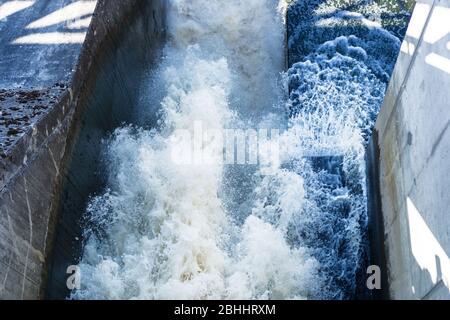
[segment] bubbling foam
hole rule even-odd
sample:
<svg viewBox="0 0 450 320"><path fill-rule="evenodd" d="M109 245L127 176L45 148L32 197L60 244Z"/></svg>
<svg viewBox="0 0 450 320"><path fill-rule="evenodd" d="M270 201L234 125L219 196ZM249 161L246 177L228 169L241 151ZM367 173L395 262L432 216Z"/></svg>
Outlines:
<svg viewBox="0 0 450 320"><path fill-rule="evenodd" d="M271 176L258 175L262 182L255 191L260 197L241 213L226 211L224 203L224 180L230 179L220 162L199 165L191 164L182 165L174 163L170 152L175 143L184 143L174 138L176 130L187 130L192 133L194 122L200 121L204 127L219 130L266 115L278 101L280 89L277 83L282 66L282 24L274 1L252 0L248 1L231 0L225 5L220 1L192 1L170 0L168 9L169 43L165 51L165 60L154 76L165 85L166 95L161 102L159 126L153 130L128 127L117 129L108 142L107 162L110 174L108 188L102 195L93 197L87 208L84 251L81 262L82 287L71 296L76 299L286 299L305 298L311 295L317 283L316 271L318 263L299 245L293 246L286 241L287 226L304 196L301 176L276 167ZM204 143L201 148L209 154L221 152ZM237 214L245 218L242 224L235 220ZM263 201L270 194L271 204L263 205ZM277 186L283 187L278 192L273 193Z"/></svg>
<svg viewBox="0 0 450 320"><path fill-rule="evenodd" d="M164 52L165 58L152 74L149 91L158 91L156 104L160 106L157 128L149 130L131 126L117 129L107 143L108 189L91 199L87 207L84 249L81 261L82 288L71 295L73 299L259 299L350 298L355 296L357 276L364 261L367 218L365 181L364 148L380 106L400 41L389 32L359 14L322 7L318 1L296 1L288 7L291 60L299 61L283 74L284 56L283 5L272 0L169 0L167 15L169 40ZM220 161L198 164L187 161L174 162L172 149L185 150L192 148L190 141L178 138L179 129L194 135L198 121L204 129L221 130L228 128L280 128L280 135L269 139L268 144L280 145L279 160L266 165L225 165ZM223 150L205 142L200 145L202 153L220 158ZM288 86L291 91L286 102L282 96Z"/></svg>
<svg viewBox="0 0 450 320"><path fill-rule="evenodd" d="M321 275L326 279L320 298L344 299L355 298L358 294L369 295L364 291L365 281L361 279L365 273L364 266L367 262L367 220L365 168L364 153L377 115L400 47L400 40L390 32L382 28L383 20L375 13L385 10L370 2L355 0L349 2L337 0L313 1L296 1L288 8L289 22L289 58L292 64L286 75L290 90L288 105L290 116L290 125L283 138L288 146L285 158L291 159L290 170L299 173L304 178L305 201L300 214L297 213L290 231L290 241L305 245L319 262ZM348 7L361 12L348 12Z"/></svg>

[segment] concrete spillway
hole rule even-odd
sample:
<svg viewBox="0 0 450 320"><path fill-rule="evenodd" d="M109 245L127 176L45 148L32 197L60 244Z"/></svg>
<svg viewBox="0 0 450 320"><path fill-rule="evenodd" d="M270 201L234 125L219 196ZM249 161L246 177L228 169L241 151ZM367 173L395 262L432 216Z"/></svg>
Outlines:
<svg viewBox="0 0 450 320"><path fill-rule="evenodd" d="M162 224L167 230L187 220L196 222L208 236L217 230L209 225L219 222L231 239L217 246L188 226L183 229L195 242L185 239L176 246L180 234L169 233L164 244L142 237L136 245L124 241L117 259L105 258L106 264L83 258L83 230L104 233L105 246L87 246L99 257L104 251L113 256L116 243L125 237L120 225L129 225L127 214L141 220L140 210L150 202L168 198L183 203L203 201L196 193L215 188L206 172L199 172L199 190L191 186L173 199L170 192L147 198L146 189L156 188L155 172L183 189L184 175L164 163L164 155L147 146L161 142L145 131L157 125L156 119L139 111L150 103L141 99L148 94L150 69L160 61L166 38L166 1L99 0L82 48L72 54L79 57L77 65L61 85L48 89L56 95L47 114L37 120L2 158L0 204L0 298L27 299L64 299L70 294L66 284L68 267L82 262L84 274L89 274L91 283L77 297L124 297L141 284L141 297L169 297L172 291L148 286L172 275L153 269L154 274L162 274L136 285L136 275L153 263L154 253L164 251L167 246L186 260L181 262L181 283L192 282L191 288L177 283L178 279L170 279L184 297L228 297L218 292L234 292L235 297L270 297L259 292L275 292L273 297L367 298L364 267L369 263L381 266L383 293L375 293L374 298L449 298L449 253L450 247L448 219L449 198L446 194L450 141L449 130L448 91L441 88L450 85L448 30L442 27L450 17L449 1L418 1L372 134L370 128L362 128L363 136L371 141L366 151L370 257L366 257L364 229L365 210L356 218L351 206L364 207L365 196L359 158L346 159L362 145L352 149L330 136L326 148L303 142L308 152L300 156L310 159L303 164L288 163L270 178L260 180L256 193L248 193L265 205L253 207L244 194L250 189L238 178L251 176L255 169L226 172L229 190L214 192L230 203L225 209L239 212L230 225L222 216L210 214L222 210L213 199L203 206L213 209ZM202 108L197 93L201 91L200 101L213 101L211 107L226 105L224 94L228 89L228 65L214 56L216 40L233 54L241 50L246 54L231 56L229 65L263 60L269 67L250 66L233 86L241 86L242 96L230 97L231 101L265 99L262 94L252 95L252 91L270 93L273 88L265 87L253 73L269 74L278 67L275 62L272 69L265 54L280 48L261 37L261 49L247 46L245 32L227 21L225 37L219 14L203 16L213 32L203 32L201 26L179 21L185 29L170 30L178 41L166 54L168 82L173 90L186 82L186 111L192 105ZM360 77L347 92L349 97L363 85L379 89L389 72L366 77L373 65L365 69L366 53L376 55L355 36L333 38L324 44L305 41L298 47L304 50L318 47L317 55L298 51L289 52L290 63L307 58L290 71L291 89L298 85L298 81L322 83L329 89L328 77L315 77L314 63L323 63L317 56L332 52L329 65L320 67L340 81L348 80L339 67L349 61ZM290 116L314 114L307 101L320 103L307 90L299 89L290 97ZM108 194L111 170L118 168L125 187L137 194L133 202L121 202L129 194ZM303 203L307 214L292 216L301 222L290 229L270 211L273 206L279 215L291 208L303 212L298 204L305 192L310 194ZM117 223L109 230L89 225L103 222L99 214L91 220L84 220L87 203L102 213L114 212ZM351 24L347 31L362 36L374 26L359 16L342 11L337 17L365 24L363 29ZM388 34L369 31L372 43L396 43L396 38ZM384 97L372 92L373 96L355 95L347 103L364 104ZM182 51L184 43L197 40L209 50L201 52L198 48ZM109 284L100 276L103 271L115 280L116 293L106 292ZM143 127L143 131L127 129L111 134L115 129L131 122ZM123 141L139 151L141 164L125 156L136 154L124 147ZM261 259L254 239L270 244ZM187 264L201 268L207 276L199 280ZM324 34L331 20L324 15L324 23L313 32ZM143 223L137 227L145 234L159 233ZM176 12L191 17L198 13L194 7ZM289 143L300 136L287 130L283 137ZM127 229L131 240L141 237L141 231ZM214 268L227 270L224 282L214 272ZM280 269L269 262L274 259L283 260L285 267ZM144 164L153 172L127 170L127 166L141 169ZM239 50L226 46L244 38ZM195 116L215 121L205 110ZM317 276L316 270L334 279L327 281ZM35 91L27 90L20 97L37 96ZM236 257L228 252L234 246L241 250ZM112 168L108 162L131 160ZM296 103L305 97L304 108L296 108ZM245 116L250 118L260 110L251 109ZM307 136L309 132L295 125L294 129ZM292 168L305 172L302 180ZM230 16L238 16L230 2ZM158 223L166 218L158 214L154 221ZM242 24L248 23L249 18L242 14ZM248 218L245 209L257 213ZM293 234L288 246L282 242ZM307 251L294 241L307 245ZM169 257L157 263L164 266ZM250 3L260 10L258 1ZM196 213L194 205L186 210ZM393 51L387 45L383 53ZM183 254L193 251L192 258ZM190 192L193 198L181 196ZM172 11L172 20L179 19ZM167 106L173 97L165 99ZM232 189L240 186L238 194Z"/></svg>
<svg viewBox="0 0 450 320"><path fill-rule="evenodd" d="M0 298L10 299L63 298L67 296L66 275L67 266L76 263L80 253L80 220L87 197L102 185L102 167L99 161L102 140L113 129L130 118L135 110L131 107L138 105L138 95L141 81L152 62L158 55L159 49L164 41L163 1L150 1L143 4L139 1L98 1L93 17L82 48L78 49L74 44L54 44L38 43L39 51L54 45L65 52L73 49L74 55L66 68L61 73L44 64L49 55L43 51L41 58L48 73L53 73L57 77L53 81L62 81L52 100L46 101L38 97L40 102L49 105L50 111L44 116L39 118L2 159L1 219L0 248L0 277L2 281ZM24 95L34 91L32 82L23 89ZM77 16L77 8L72 8L71 16ZM79 16L87 14L81 7ZM59 52L54 49L47 49L52 53ZM61 12L57 18L65 15ZM71 66L77 60L76 67Z"/></svg>
<svg viewBox="0 0 450 320"><path fill-rule="evenodd" d="M383 266L386 292L393 299L449 299L450 255L449 211L450 205L448 173L450 169L450 112L449 106L450 68L450 48L449 44L450 26L450 1L417 1L410 22L374 131L368 151L371 202L373 246L379 254L376 258L377 263Z"/></svg>
<svg viewBox="0 0 450 320"><path fill-rule="evenodd" d="M79 113L74 116L72 131L71 135L72 139L70 148L66 152L65 169L61 189L59 205L57 210L58 220L52 255L48 272L47 298L65 298L68 293L66 282L68 266L77 263L81 253L82 215L89 197L103 188L107 174L102 158L103 141L117 127L128 122L138 111L143 81L151 65L159 56L164 39L163 1L151 1L144 4L136 3L120 4L124 7L115 9L107 2L103 7L110 12L123 12L116 24L110 23L115 29L108 32L108 38L92 61L96 66L96 74L92 79Z"/></svg>

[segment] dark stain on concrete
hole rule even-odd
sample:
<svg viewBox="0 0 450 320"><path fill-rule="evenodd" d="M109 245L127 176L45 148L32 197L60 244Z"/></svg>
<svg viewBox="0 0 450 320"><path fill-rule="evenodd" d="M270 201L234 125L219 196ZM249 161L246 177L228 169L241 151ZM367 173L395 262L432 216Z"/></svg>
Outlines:
<svg viewBox="0 0 450 320"><path fill-rule="evenodd" d="M49 88L36 90L32 89L28 90L24 89L0 89L0 157L6 158L15 144L24 134L30 130L37 121L47 114L47 111L53 107L58 101L58 99L68 86L63 83L58 83Z"/></svg>

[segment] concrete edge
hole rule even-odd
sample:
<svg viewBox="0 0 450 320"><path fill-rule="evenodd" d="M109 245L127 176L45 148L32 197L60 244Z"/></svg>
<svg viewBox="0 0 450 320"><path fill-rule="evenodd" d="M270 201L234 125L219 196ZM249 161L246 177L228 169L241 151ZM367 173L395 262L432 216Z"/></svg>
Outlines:
<svg viewBox="0 0 450 320"><path fill-rule="evenodd" d="M58 216L65 176L69 166L75 144L81 128L82 116L85 110L88 99L91 93L97 78L97 72L105 55L108 55L108 47L114 47L121 34L125 32L126 28L140 4L140 0L99 0L95 9L91 23L77 63L76 70L71 81L71 86L68 90L72 106L70 116L70 124L66 136L66 146L65 151L60 163L60 172L55 183L52 195L52 207L50 213L49 226L50 230L46 245L47 249L45 253L45 263L43 268L42 281L40 291L40 299L44 298L48 275L49 267L48 269L49 258L53 248L53 244L56 234L56 229L59 218Z"/></svg>
<svg viewBox="0 0 450 320"><path fill-rule="evenodd" d="M0 278L5 279L0 287L0 299L38 299L44 297L47 264L54 237L63 173L80 126L80 119L93 84L97 76L98 63L107 52L107 48L120 39L117 35L125 31L125 27L141 2L137 0L99 0L97 5L68 88L57 97L54 104L49 105L49 112L36 121L14 145L4 159L0 159L3 177L0 183L0 235L2 239L0 249L0 263L6 267L0 270Z"/></svg>

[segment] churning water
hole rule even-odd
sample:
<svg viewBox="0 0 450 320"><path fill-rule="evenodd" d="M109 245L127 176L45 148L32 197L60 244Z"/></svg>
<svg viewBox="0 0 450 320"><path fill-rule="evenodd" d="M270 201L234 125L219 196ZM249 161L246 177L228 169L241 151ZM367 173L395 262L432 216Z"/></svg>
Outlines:
<svg viewBox="0 0 450 320"><path fill-rule="evenodd" d="M323 6L324 1L300 1L288 7L291 62L297 62L284 73L285 14L286 6L273 0L169 0L167 10L168 42L164 50L164 58L149 78L147 104L139 117L152 123L120 128L108 139L105 157L109 173L108 188L100 195L91 197L85 216L84 248L80 263L82 288L71 295L76 299L262 299L350 298L355 296L358 274L366 258L365 230L367 222L365 184L364 147L382 100L400 42L392 33L382 28L377 17L366 18L360 13ZM269 161L265 164L227 164L222 161L180 163L174 160L173 146L188 153L192 141L179 138L177 132L182 130L194 136L198 123L204 128L219 131L232 128L277 129L264 143L279 146L278 161ZM203 139L197 147L215 160L222 158L223 150L209 138ZM290 91L289 98L284 97L288 87Z"/></svg>

